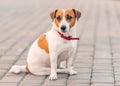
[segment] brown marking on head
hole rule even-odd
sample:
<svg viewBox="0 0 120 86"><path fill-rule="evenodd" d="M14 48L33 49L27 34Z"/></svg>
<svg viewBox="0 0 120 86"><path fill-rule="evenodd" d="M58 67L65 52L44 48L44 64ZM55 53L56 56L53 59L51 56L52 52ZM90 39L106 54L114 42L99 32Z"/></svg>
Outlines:
<svg viewBox="0 0 120 86"><path fill-rule="evenodd" d="M46 39L46 35L42 35L38 40L38 42L37 42L39 47L44 50L48 53L49 53L48 44L47 40Z"/></svg>
<svg viewBox="0 0 120 86"><path fill-rule="evenodd" d="M68 23L69 23L70 27L73 27L75 25L76 19L75 14L72 9L68 9L66 10L65 11L65 18Z"/></svg>
<svg viewBox="0 0 120 86"><path fill-rule="evenodd" d="M67 22L69 23L70 27L73 27L74 26L76 22L76 17L78 21L79 17L80 18L81 13L78 11L74 9L67 9L65 12L65 17Z"/></svg>
<svg viewBox="0 0 120 86"><path fill-rule="evenodd" d="M55 23L58 28L59 26L59 25L61 22L63 18L63 11L61 10L57 10L55 17Z"/></svg>
<svg viewBox="0 0 120 86"><path fill-rule="evenodd" d="M59 9L58 9L56 10L50 14L50 15L52 19L52 21L53 19L55 23L58 28L61 21L62 21L63 15L63 11Z"/></svg>

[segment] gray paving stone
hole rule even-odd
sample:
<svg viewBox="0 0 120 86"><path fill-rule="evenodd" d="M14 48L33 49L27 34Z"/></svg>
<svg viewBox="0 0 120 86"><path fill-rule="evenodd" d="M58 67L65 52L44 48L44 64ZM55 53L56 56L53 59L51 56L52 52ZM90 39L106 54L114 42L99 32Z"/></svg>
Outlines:
<svg viewBox="0 0 120 86"><path fill-rule="evenodd" d="M18 86L39 86L41 84L35 83L22 83Z"/></svg>
<svg viewBox="0 0 120 86"><path fill-rule="evenodd" d="M77 59L77 56L82 57L86 57L91 58L92 55L93 57L93 53L91 52L79 52L76 56Z"/></svg>
<svg viewBox="0 0 120 86"><path fill-rule="evenodd" d="M66 82L66 79L62 79L59 81L60 80L56 81L53 81L46 79L44 84L43 85L43 86L52 85L56 85L65 86L66 85L65 80Z"/></svg>
<svg viewBox="0 0 120 86"><path fill-rule="evenodd" d="M85 68L89 67L88 68L92 66L92 64L90 63L74 63L74 67L78 67L79 68L80 67Z"/></svg>
<svg viewBox="0 0 120 86"><path fill-rule="evenodd" d="M113 73L109 72L110 73L106 72L96 72L91 75L95 76L99 76L98 77L100 76L109 77L114 77Z"/></svg>
<svg viewBox="0 0 120 86"><path fill-rule="evenodd" d="M9 69L10 68L12 64L0 64L0 69Z"/></svg>
<svg viewBox="0 0 120 86"><path fill-rule="evenodd" d="M15 83L20 81L22 77L13 76L15 77L11 76L5 76L7 77L3 77L0 81L1 82L3 82L6 83L4 82L8 83L6 82Z"/></svg>
<svg viewBox="0 0 120 86"><path fill-rule="evenodd" d="M93 70L93 73L111 73L112 75L113 71L109 70Z"/></svg>
<svg viewBox="0 0 120 86"><path fill-rule="evenodd" d="M79 52L92 52L93 51L93 47L91 46L80 46L78 49Z"/></svg>
<svg viewBox="0 0 120 86"><path fill-rule="evenodd" d="M115 84L115 86L120 86L120 82L118 81L116 81Z"/></svg>
<svg viewBox="0 0 120 86"><path fill-rule="evenodd" d="M92 57L88 57L82 58L85 56L82 57L78 56L80 57L76 57L75 63L78 63L76 62L81 63L91 63L92 61Z"/></svg>
<svg viewBox="0 0 120 86"><path fill-rule="evenodd" d="M114 84L114 78L111 76L108 77L104 76L93 76L92 81L94 83L109 83Z"/></svg>
<svg viewBox="0 0 120 86"><path fill-rule="evenodd" d="M12 83L6 82L8 83L4 82L6 83L0 83L0 86L16 86L18 84L16 83Z"/></svg>
<svg viewBox="0 0 120 86"><path fill-rule="evenodd" d="M114 84L104 83L93 83L93 84L89 86L114 86Z"/></svg>
<svg viewBox="0 0 120 86"><path fill-rule="evenodd" d="M91 73L92 69L90 68L74 68L74 70L76 70L79 74L84 73Z"/></svg>
<svg viewBox="0 0 120 86"><path fill-rule="evenodd" d="M89 84L84 84L74 83L70 83L66 85L69 86L89 86Z"/></svg>
<svg viewBox="0 0 120 86"><path fill-rule="evenodd" d="M74 80L69 80L68 79L67 84L70 83L74 83L85 84L89 84L90 82L90 80L86 79L80 79L76 80L72 79Z"/></svg>
<svg viewBox="0 0 120 86"><path fill-rule="evenodd" d="M69 76L69 80L80 80L78 79L85 80L90 80L91 76L91 74L89 73L80 73L82 74L78 73L77 75L73 75Z"/></svg>
<svg viewBox="0 0 120 86"><path fill-rule="evenodd" d="M3 73L7 71L7 69L0 69L0 73Z"/></svg>
<svg viewBox="0 0 120 86"><path fill-rule="evenodd" d="M112 71L113 70L112 66L106 66L108 67L100 65L98 66L99 65L95 66L97 65L93 66L93 69L96 70L107 70Z"/></svg>
<svg viewBox="0 0 120 86"><path fill-rule="evenodd" d="M94 62L94 64L111 64L113 62L111 60L107 59L95 59Z"/></svg>

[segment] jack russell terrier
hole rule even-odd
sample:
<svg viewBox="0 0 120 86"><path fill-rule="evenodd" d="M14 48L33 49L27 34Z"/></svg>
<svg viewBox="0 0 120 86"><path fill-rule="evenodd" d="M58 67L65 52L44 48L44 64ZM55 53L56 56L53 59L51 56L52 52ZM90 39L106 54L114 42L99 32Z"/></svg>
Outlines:
<svg viewBox="0 0 120 86"><path fill-rule="evenodd" d="M23 72L29 72L36 75L50 75L49 78L50 80L54 80L57 79L57 73L67 73L72 75L73 74L77 74L77 72L73 70L72 63L73 65L73 60L75 56L77 45L77 40L79 40L80 39L76 37L76 29L75 27L82 13L75 9L66 9L64 10L58 9L56 10L50 14L51 17L53 21L53 25L51 30L47 32L42 35L34 42L29 51L27 60L27 64L22 66L14 65L10 70L10 72L18 74L18 73ZM66 61L66 68L59 68L60 63L64 61Z"/></svg>

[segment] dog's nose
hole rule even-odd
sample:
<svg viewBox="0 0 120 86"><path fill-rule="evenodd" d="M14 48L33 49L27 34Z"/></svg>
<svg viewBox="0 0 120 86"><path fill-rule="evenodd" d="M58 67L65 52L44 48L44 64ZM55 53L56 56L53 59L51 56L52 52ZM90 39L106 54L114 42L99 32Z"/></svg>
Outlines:
<svg viewBox="0 0 120 86"><path fill-rule="evenodd" d="M61 29L64 33L66 29L66 27L67 26L63 25L62 24Z"/></svg>

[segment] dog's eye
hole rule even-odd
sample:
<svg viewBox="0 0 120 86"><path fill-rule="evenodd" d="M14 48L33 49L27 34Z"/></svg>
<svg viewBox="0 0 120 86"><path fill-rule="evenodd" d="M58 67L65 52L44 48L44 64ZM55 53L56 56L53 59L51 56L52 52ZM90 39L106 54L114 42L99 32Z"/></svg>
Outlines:
<svg viewBox="0 0 120 86"><path fill-rule="evenodd" d="M62 19L60 18L62 17L58 16L55 18L59 21Z"/></svg>
<svg viewBox="0 0 120 86"><path fill-rule="evenodd" d="M71 20L72 18L72 16L68 15L66 17L67 20Z"/></svg>

